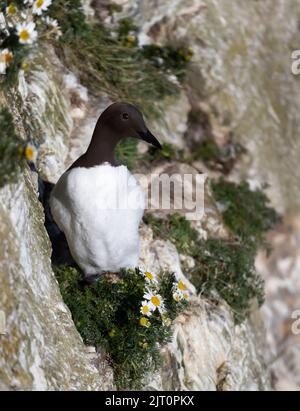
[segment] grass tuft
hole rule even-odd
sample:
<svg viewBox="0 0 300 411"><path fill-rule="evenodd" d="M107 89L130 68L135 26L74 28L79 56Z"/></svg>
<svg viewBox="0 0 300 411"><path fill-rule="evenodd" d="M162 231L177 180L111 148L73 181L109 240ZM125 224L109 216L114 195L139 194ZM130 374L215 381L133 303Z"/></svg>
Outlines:
<svg viewBox="0 0 300 411"><path fill-rule="evenodd" d="M127 34L136 29L128 19L121 21L115 37L102 23L88 23L83 12L80 0L57 0L50 9L50 15L59 21L63 34L60 39L60 44L55 44L57 49L69 68L77 73L82 83L87 86L92 94L97 94L101 91L106 91L112 100L124 100L136 105L149 115L158 115L159 111L154 104L167 95L179 95L179 86L170 81L164 68L158 69L149 58L143 55L142 50L134 41L128 45L124 39L129 38Z"/></svg>

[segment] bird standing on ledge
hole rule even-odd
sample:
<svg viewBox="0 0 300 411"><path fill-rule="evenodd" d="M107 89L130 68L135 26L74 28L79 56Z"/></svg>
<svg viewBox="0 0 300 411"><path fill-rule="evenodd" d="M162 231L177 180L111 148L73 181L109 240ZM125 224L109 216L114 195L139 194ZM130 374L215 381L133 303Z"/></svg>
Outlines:
<svg viewBox="0 0 300 411"><path fill-rule="evenodd" d="M78 265L83 271L88 281L92 281L106 271L117 272L122 268L132 268L137 266L139 255L139 235L138 230L145 206L145 198L144 193L137 181L125 166L117 163L115 157L115 149L118 143L125 138L132 137L143 140L161 149L160 144L147 128L141 113L135 106L125 103L114 103L107 108L98 119L90 144L86 152L76 160L66 172L60 177L51 194L50 201L51 212L55 222L65 235L72 256Z"/></svg>

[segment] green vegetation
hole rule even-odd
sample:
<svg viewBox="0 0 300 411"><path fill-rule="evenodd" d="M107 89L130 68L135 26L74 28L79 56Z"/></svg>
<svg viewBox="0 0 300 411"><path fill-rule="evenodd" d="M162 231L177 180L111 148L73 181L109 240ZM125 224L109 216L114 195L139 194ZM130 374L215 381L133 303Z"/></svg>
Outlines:
<svg viewBox="0 0 300 411"><path fill-rule="evenodd" d="M137 159L138 155L137 150L138 140L134 138L127 138L129 139L121 140L119 143L116 148L116 158L120 164L122 164L126 165L129 169L130 170L134 170L137 162Z"/></svg>
<svg viewBox="0 0 300 411"><path fill-rule="evenodd" d="M19 72L21 68L26 67L24 62L33 49L29 46L23 46L19 44L17 36L16 36L11 29L11 35L5 39L3 43L1 44L1 48L6 49L13 50L13 59L7 69L5 76L1 76L2 78L0 82L1 86L5 88L9 88L13 86L17 83L18 77Z"/></svg>
<svg viewBox="0 0 300 411"><path fill-rule="evenodd" d="M149 60L156 68L161 69L167 72L170 72L175 75L179 80L183 80L185 76L187 64L191 59L193 55L193 51L189 48L184 47L180 48L175 48L169 45L165 46L160 46L155 44L151 44L142 47L140 51L140 56Z"/></svg>
<svg viewBox="0 0 300 411"><path fill-rule="evenodd" d="M152 227L154 235L157 237L168 239L175 245L178 251L183 254L189 254L196 255L195 244L198 238L198 232L192 228L190 222L178 213L170 214L167 219L159 219L149 213L144 216L144 222Z"/></svg>
<svg viewBox="0 0 300 411"><path fill-rule="evenodd" d="M215 296L215 291L229 304L233 311L237 323L242 322L247 316L251 310L252 301L256 300L259 306L264 302L264 283L260 276L256 274L254 263L256 251L254 247L239 243L232 243L228 241L211 239L200 245L198 255L196 258L196 269L192 270L190 274L197 289L201 294L213 299Z"/></svg>
<svg viewBox="0 0 300 411"><path fill-rule="evenodd" d="M177 248L180 253L191 256L195 261L195 268L184 267L186 276L191 279L200 293L214 300L216 293L230 305L234 313L236 322L242 322L249 313L253 300L257 300L258 304L262 304L264 298L263 281L255 272L255 257L258 245L264 245L264 231L271 229L280 219L276 211L269 207L266 195L261 190L251 191L247 183L235 184L226 182L221 179L212 184L214 194L217 200L227 206L223 213L224 221L236 236L236 240L225 240L211 239L207 241L199 241L197 232L185 218L178 214L171 214L166 218L160 219L151 214L147 214L144 218L145 222L150 225L155 236L170 240Z"/></svg>
<svg viewBox="0 0 300 411"><path fill-rule="evenodd" d="M88 87L91 93L97 94L101 91L106 91L113 100L125 100L138 106L149 115L159 112L153 103L160 101L165 95L177 95L179 91L178 86L169 80L166 66L158 68L148 56L149 53L144 53L143 48L139 47L135 36L136 28L129 19L121 20L115 36L103 25L99 23L88 23L81 7L81 0L57 0L51 7L50 14L53 18L57 19L61 27L63 34L60 39L60 45L55 43L57 50L71 69L77 72L82 83ZM170 69L175 68L175 62ZM182 66L179 71L182 72Z"/></svg>
<svg viewBox="0 0 300 411"><path fill-rule="evenodd" d="M228 182L222 178L211 183L213 194L217 202L222 203L225 209L222 213L225 224L229 227L231 231L246 243L250 241L260 244L263 240L264 232L272 228L275 224L279 222L280 218L274 209L269 206L269 201L264 192L258 189L251 191L249 185L246 181L239 184Z"/></svg>
<svg viewBox="0 0 300 411"><path fill-rule="evenodd" d="M138 46L138 42L137 35L138 27L134 24L130 18L125 18L121 20L120 20L116 32L117 30L118 39L124 46L131 47L136 47Z"/></svg>
<svg viewBox="0 0 300 411"><path fill-rule="evenodd" d="M25 164L24 152L25 144L21 139L16 133L12 115L6 108L0 109L0 127L1 131L0 146L0 188L4 186L7 183L12 183L16 181L19 171Z"/></svg>
<svg viewBox="0 0 300 411"><path fill-rule="evenodd" d="M175 47L170 45L162 46L156 44L146 45L139 48L137 33L138 35L138 28L130 18L125 18L119 21L119 25L116 30L117 31L118 39L122 44L128 47L136 47L137 56L142 60L145 59L151 62L153 66L160 70L173 74L180 80L184 80L187 64L193 58L193 52L191 48L185 46L179 47Z"/></svg>
<svg viewBox="0 0 300 411"><path fill-rule="evenodd" d="M76 326L86 344L101 347L109 356L114 372L114 377L118 388L129 389L140 389L143 379L147 373L156 371L160 363L159 346L170 341L172 334L172 321L187 303L183 300L177 303L173 298L175 276L171 273L162 273L157 285L147 284L145 277L139 269L124 271L118 276L109 274L101 278L98 282L88 286L83 283L81 274L75 268L65 267L54 268L65 303L69 306ZM148 317L144 317L140 310L146 288L146 284L154 292L160 294L164 302L165 309L161 315L157 309Z"/></svg>
<svg viewBox="0 0 300 411"><path fill-rule="evenodd" d="M196 147L194 151L193 156L195 159L200 159L204 161L204 163L217 162L220 158L221 154L221 150L220 149L213 139L205 139L203 142Z"/></svg>
<svg viewBox="0 0 300 411"><path fill-rule="evenodd" d="M46 38L55 37L53 33L57 30L52 27L52 28L37 15L32 15L30 2L26 4L23 0L9 0L4 2L0 2L0 11L2 15L2 20L0 30L0 52L5 53L1 57L5 67L2 70L2 74L0 77L0 83L3 89L9 89L14 86L17 82L20 69L27 70L29 66L27 60L29 56L34 55L36 48L36 44ZM30 40L21 43L17 31L17 24L16 22L24 24L29 23L29 21L34 22L37 33L37 41L31 44Z"/></svg>
<svg viewBox="0 0 300 411"><path fill-rule="evenodd" d="M260 305L263 301L263 282L256 273L254 268L255 248L238 242L234 243L229 241L213 239L206 241L202 241L198 240L198 234L196 230L191 227L190 222L180 215L174 214L168 216L167 220L155 218L152 214L148 214L145 219L146 223L151 225L155 236L170 240L177 248L179 252L194 258L195 262L195 268L183 267L186 275L195 285L199 293L213 299L216 297L216 293L230 305L234 313L236 322L239 323L245 319L250 310L253 299L256 299Z"/></svg>
<svg viewBox="0 0 300 411"><path fill-rule="evenodd" d="M1 50L7 49L5 75L1 75L1 84L9 89L17 83L20 68L26 73L30 70L30 60L37 50L37 45L44 42L46 47L50 41L57 53L69 68L77 74L80 80L89 90L91 94L98 95L104 90L112 100L122 100L130 102L140 107L147 116L160 115L161 111L157 106L164 97L170 95L177 95L179 91L179 83L174 79L174 75L183 79L186 66L192 55L192 51L186 48L174 49L170 47L152 46L140 47L137 38L137 28L130 19L122 19L116 28L109 29L100 22L92 22L87 19L83 11L81 0L57 0L52 3L47 12L47 16L58 21L62 35L58 39L59 29L51 26L38 16L34 16L34 20L38 34L37 42L30 44L21 44L17 34L16 27L6 9L7 4L1 4L0 9L5 15L6 21L6 28L0 30L1 44ZM137 162L137 141L132 139L121 143L117 150L117 156L120 162L124 163L133 170ZM6 154L1 154L7 165L3 167L1 173L5 173L17 167L14 156L7 160L10 152L8 148L12 149L14 142L8 143L9 129L0 150ZM7 3L16 6L14 13L30 13L30 4L24 4L23 0L17 0ZM112 4L110 8L110 13L120 12L120 7ZM160 155L167 156L168 150L163 150ZM1 179L5 182L10 180L9 176Z"/></svg>
<svg viewBox="0 0 300 411"><path fill-rule="evenodd" d="M169 143L162 143L162 148L160 149L150 146L146 154L143 158L143 161L147 163L152 163L162 161L160 160L184 161L185 157L184 151Z"/></svg>
<svg viewBox="0 0 300 411"><path fill-rule="evenodd" d="M144 154L139 154L137 150L138 140L133 138L123 140L119 143L116 149L116 154L117 160L121 163L126 165L130 170L135 171L140 168L144 166L148 167L150 163L151 164L156 164L162 161L187 161L188 159L183 150L180 150L176 147L171 144L165 143L162 144L162 148L160 149L149 145L147 152Z"/></svg>

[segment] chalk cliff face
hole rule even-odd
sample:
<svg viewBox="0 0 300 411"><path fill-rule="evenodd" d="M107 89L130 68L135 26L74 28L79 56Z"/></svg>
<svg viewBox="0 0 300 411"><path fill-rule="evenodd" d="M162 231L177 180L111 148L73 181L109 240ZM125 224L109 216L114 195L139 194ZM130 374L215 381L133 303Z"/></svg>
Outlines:
<svg viewBox="0 0 300 411"><path fill-rule="evenodd" d="M153 127L162 141L171 142L180 148L185 147L191 109L207 114L213 135L222 145L232 134L250 150L246 161L234 171L235 178L249 177L255 184L268 181L272 184L269 192L274 205L283 210L296 207L300 202L295 176L299 176L299 141L296 137L300 100L296 92L296 79L289 74L289 50L297 38L297 20L299 12L296 2L270 1L258 2L203 0L142 1L114 0L124 6L123 15L131 15L140 28L141 40L146 35L157 42L165 43L169 40L190 44L195 53L185 89L176 101L167 99L164 103L165 122L153 122ZM69 310L63 303L50 261L51 248L43 223L43 210L37 198L37 175L27 168L16 184L8 185L0 190L0 311L1 315L0 344L0 389L33 390L106 390L114 387L111 369L103 357L84 345L73 323ZM174 341L163 349L164 364L160 372L145 381L145 389L196 390L270 390L270 371L264 361L266 350L264 329L260 313L255 311L250 319L238 326L234 324L232 310L223 302L217 305L196 294L193 285L186 279L193 297L189 309L176 319ZM20 135L28 131L40 141L38 169L42 178L55 183L67 166L86 149L98 114L111 102L104 93L97 99L89 97L88 92L63 65L50 46L40 52L29 81L20 76L18 89L12 94L0 94L0 104L10 106ZM182 258L172 243L154 237L150 227L141 226L142 243L141 264L154 270L171 269L184 276L181 266ZM205 215L198 229L204 237L225 237L227 232L213 201L207 193ZM285 144L295 147L294 153L287 153L288 161L282 161ZM269 314L276 309L270 305L263 310ZM182 166L174 163L172 167L180 173Z"/></svg>
<svg viewBox="0 0 300 411"><path fill-rule="evenodd" d="M246 146L250 153L247 163L238 170L239 174L250 178L258 183L267 182L276 189L270 188L270 195L275 206L283 210L299 208L300 198L298 187L300 141L298 137L300 99L298 91L299 77L291 73L291 51L299 48L299 2L272 0L248 2L241 0L231 2L224 0L176 0L168 2L164 0L154 0L150 1L116 0L116 3L123 5L123 14L130 15L141 29L140 36L143 42L153 40L162 44L170 43L190 44L194 52L193 63L189 73L188 94L192 105L198 105L208 113L216 136L221 140L226 139L231 134Z"/></svg>

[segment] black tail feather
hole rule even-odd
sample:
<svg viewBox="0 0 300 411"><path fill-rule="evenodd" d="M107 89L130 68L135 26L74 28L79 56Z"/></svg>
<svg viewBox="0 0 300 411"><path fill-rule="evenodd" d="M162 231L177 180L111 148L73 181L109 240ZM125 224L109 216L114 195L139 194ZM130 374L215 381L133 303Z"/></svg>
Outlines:
<svg viewBox="0 0 300 411"><path fill-rule="evenodd" d="M52 246L52 251L51 260L53 265L57 266L61 265L65 265L76 266L75 262L71 255L68 244L66 238L64 234L58 227L53 218L51 214L49 202L51 193L54 186L54 184L44 181L39 175L38 180L38 184L39 200L42 204L44 209L45 218L45 222L44 224L51 242Z"/></svg>

